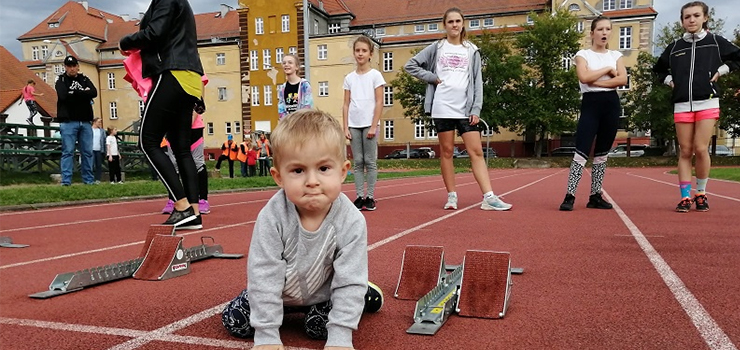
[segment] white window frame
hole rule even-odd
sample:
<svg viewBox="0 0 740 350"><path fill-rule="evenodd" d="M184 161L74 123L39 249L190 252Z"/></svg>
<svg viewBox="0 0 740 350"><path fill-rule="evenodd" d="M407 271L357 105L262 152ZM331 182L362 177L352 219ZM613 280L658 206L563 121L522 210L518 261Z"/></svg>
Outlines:
<svg viewBox="0 0 740 350"><path fill-rule="evenodd" d="M290 16L286 14L281 16L281 29L283 33L291 32L290 31Z"/></svg>
<svg viewBox="0 0 740 350"><path fill-rule="evenodd" d="M46 83L48 83L48 76L47 72L42 72L41 75L41 79Z"/></svg>
<svg viewBox="0 0 740 350"><path fill-rule="evenodd" d="M145 109L145 102L143 100L139 100L138 103L139 107L140 117L144 117L143 116Z"/></svg>
<svg viewBox="0 0 740 350"><path fill-rule="evenodd" d="M421 139L425 139L426 135L426 126L424 121L422 120L417 120L414 124L414 139L420 140Z"/></svg>
<svg viewBox="0 0 740 350"><path fill-rule="evenodd" d="M288 53L291 55L297 55L297 47L293 46L291 46L290 48L289 46Z"/></svg>
<svg viewBox="0 0 740 350"><path fill-rule="evenodd" d="M391 86L386 85L383 89L383 98L384 106L393 106L393 87Z"/></svg>
<svg viewBox="0 0 740 350"><path fill-rule="evenodd" d="M584 31L584 22L582 21L578 21L576 27L577 31L581 33Z"/></svg>
<svg viewBox="0 0 740 350"><path fill-rule="evenodd" d="M233 123L234 127L234 131L236 135L241 135L241 122L239 121L234 121Z"/></svg>
<svg viewBox="0 0 740 350"><path fill-rule="evenodd" d="M429 23L431 24L427 24L427 31L431 32L435 32L439 30L438 27L438 23Z"/></svg>
<svg viewBox="0 0 740 350"><path fill-rule="evenodd" d="M375 32L376 37L385 36L386 34L385 28L377 28L376 27Z"/></svg>
<svg viewBox="0 0 740 350"><path fill-rule="evenodd" d="M394 140L394 120L385 120L384 123L384 140Z"/></svg>
<svg viewBox="0 0 740 350"><path fill-rule="evenodd" d="M258 50L251 50L250 53L250 70L254 71L259 69L258 65L259 63L259 55Z"/></svg>
<svg viewBox="0 0 740 350"><path fill-rule="evenodd" d="M42 59L45 59L49 57L48 45L42 45L41 48L41 55Z"/></svg>
<svg viewBox="0 0 740 350"><path fill-rule="evenodd" d="M617 0L603 0L603 11L605 11L616 10Z"/></svg>
<svg viewBox="0 0 740 350"><path fill-rule="evenodd" d="M580 6L577 4L574 3L569 5L568 10L571 12L576 12L580 11Z"/></svg>
<svg viewBox="0 0 740 350"><path fill-rule="evenodd" d="M251 86L251 105L254 106L259 106L260 104L260 91L259 86Z"/></svg>
<svg viewBox="0 0 740 350"><path fill-rule="evenodd" d="M487 18L483 20L483 26L486 27L492 27L495 25L495 21L494 18Z"/></svg>
<svg viewBox="0 0 740 350"><path fill-rule="evenodd" d="M37 46L32 46L32 60L39 60L39 47Z"/></svg>
<svg viewBox="0 0 740 350"><path fill-rule="evenodd" d="M118 119L117 108L117 102L113 101L109 103L109 106L110 120L116 120Z"/></svg>
<svg viewBox="0 0 740 350"><path fill-rule="evenodd" d="M265 85L264 88L264 104L265 106L272 105L272 86L270 85Z"/></svg>
<svg viewBox="0 0 740 350"><path fill-rule="evenodd" d="M634 4L634 1L632 0L619 0L619 8L622 9L629 9L633 8Z"/></svg>
<svg viewBox="0 0 740 350"><path fill-rule="evenodd" d="M561 61L563 70L570 70L573 65L573 57L563 57Z"/></svg>
<svg viewBox="0 0 740 350"><path fill-rule="evenodd" d="M313 34L319 34L319 23L318 19L316 19L314 20L313 29L314 30Z"/></svg>
<svg viewBox="0 0 740 350"><path fill-rule="evenodd" d="M108 90L115 90L116 88L115 73L113 72L108 72L107 75Z"/></svg>
<svg viewBox="0 0 740 350"><path fill-rule="evenodd" d="M284 55L284 50L282 47L274 49L276 54L276 59L275 61L278 66L282 64L282 62Z"/></svg>
<svg viewBox="0 0 740 350"><path fill-rule="evenodd" d="M480 20L478 19L471 19L473 20L469 20L469 24L468 27L472 29L476 28L480 28Z"/></svg>
<svg viewBox="0 0 740 350"><path fill-rule="evenodd" d="M438 135L436 130L434 127L430 127L428 128L427 129L427 138L430 139L437 139L438 137Z"/></svg>
<svg viewBox="0 0 740 350"><path fill-rule="evenodd" d="M318 55L317 59L320 60L326 60L328 57L328 46L325 44L320 44L322 45L318 45Z"/></svg>
<svg viewBox="0 0 740 350"><path fill-rule="evenodd" d="M530 15L528 15L526 19L526 23L529 25L535 24L534 23L534 21Z"/></svg>
<svg viewBox="0 0 740 350"><path fill-rule="evenodd" d="M627 50L632 49L632 28L631 26L627 26L625 27L620 27L619 32L619 49L622 50Z"/></svg>
<svg viewBox="0 0 740 350"><path fill-rule="evenodd" d="M385 72L389 72L393 71L393 52L384 52L383 55L383 71Z"/></svg>
<svg viewBox="0 0 740 350"><path fill-rule="evenodd" d="M328 27L328 33L330 34L339 33L341 30L341 24L339 23L330 23Z"/></svg>
<svg viewBox="0 0 740 350"><path fill-rule="evenodd" d="M214 126L213 122L209 122L206 124L207 134L210 135L214 135Z"/></svg>
<svg viewBox="0 0 740 350"><path fill-rule="evenodd" d="M264 34L264 22L263 18L259 17L255 18L255 34L259 35Z"/></svg>
<svg viewBox="0 0 740 350"><path fill-rule="evenodd" d="M321 97L328 97L329 95L329 90L328 81L320 81L319 84L319 92L318 96Z"/></svg>
<svg viewBox="0 0 740 350"><path fill-rule="evenodd" d="M227 122L229 121L225 122L225 134L227 134L227 135L232 133L232 126L231 122Z"/></svg>
<svg viewBox="0 0 740 350"><path fill-rule="evenodd" d="M271 52L269 48L267 49L263 49L263 70L270 70L272 67L271 56Z"/></svg>
<svg viewBox="0 0 740 350"><path fill-rule="evenodd" d="M417 33L423 33L425 30L425 26L422 24L418 24L414 26L414 32Z"/></svg>
<svg viewBox="0 0 740 350"><path fill-rule="evenodd" d="M228 93L226 87L220 86L222 87L218 87L218 101L226 101Z"/></svg>
<svg viewBox="0 0 740 350"><path fill-rule="evenodd" d="M216 65L224 65L226 64L226 60L225 53L216 53Z"/></svg>
<svg viewBox="0 0 740 350"><path fill-rule="evenodd" d="M54 71L55 75L58 75L64 72L64 69L62 64L55 64L54 67Z"/></svg>

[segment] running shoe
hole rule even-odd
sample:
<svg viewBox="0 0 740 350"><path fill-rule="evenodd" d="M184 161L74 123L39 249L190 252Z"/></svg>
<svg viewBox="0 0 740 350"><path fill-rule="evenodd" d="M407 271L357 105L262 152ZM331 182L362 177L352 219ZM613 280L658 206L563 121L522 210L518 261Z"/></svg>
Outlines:
<svg viewBox="0 0 740 350"><path fill-rule="evenodd" d="M572 211L574 206L575 198L575 196L569 193L567 193L562 203L559 208L560 211Z"/></svg>
<svg viewBox="0 0 740 350"><path fill-rule="evenodd" d="M605 200L603 198L600 192L596 194L592 194L589 198L589 202L587 204L587 208L604 209L612 209L613 205Z"/></svg>
<svg viewBox="0 0 740 350"><path fill-rule="evenodd" d="M199 210L201 214L210 214L210 206L207 200L205 200L201 199L200 201L199 199Z"/></svg>
<svg viewBox="0 0 740 350"><path fill-rule="evenodd" d="M692 199L687 197L682 199L680 203L677 205L676 210L678 212L687 212L691 209L692 203Z"/></svg>
<svg viewBox="0 0 740 350"><path fill-rule="evenodd" d="M458 200L457 195L450 193L448 193L448 198L446 203L443 208L443 209L447 210L449 209L453 210L457 210L457 204Z"/></svg>
<svg viewBox="0 0 740 350"><path fill-rule="evenodd" d="M700 212L705 212L709 210L709 207L706 195L704 194L696 194L694 198L694 202L696 206L696 210Z"/></svg>
<svg viewBox="0 0 740 350"><path fill-rule="evenodd" d="M170 200L169 199L167 203L165 206L162 210L162 214L170 214L173 212L174 208L174 201Z"/></svg>
<svg viewBox="0 0 740 350"><path fill-rule="evenodd" d="M512 205L504 202L497 196L494 195L488 198L484 198L481 205L481 210L485 210L506 211L512 209Z"/></svg>

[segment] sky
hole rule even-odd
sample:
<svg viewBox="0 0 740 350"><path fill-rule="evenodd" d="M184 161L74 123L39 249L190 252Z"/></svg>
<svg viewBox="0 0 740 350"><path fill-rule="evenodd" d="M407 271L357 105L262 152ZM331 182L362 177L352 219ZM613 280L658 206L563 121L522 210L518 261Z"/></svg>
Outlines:
<svg viewBox="0 0 740 350"><path fill-rule="evenodd" d="M18 58L21 54L20 42L15 39L30 30L64 4L68 0L26 0L22 1L6 0L0 0L0 45L4 46ZM115 14L128 14L134 17L140 12L145 12L150 2L149 0L112 1L108 0L87 0L90 6ZM731 37L734 28L740 27L740 11L737 11L737 0L705 0L710 7L714 7L716 16L725 20L724 37ZM656 30L662 26L678 20L680 8L687 0L653 0L653 6L658 13L656 24ZM224 3L233 7L237 6L239 0L190 0L191 5L196 13L220 11L219 3ZM454 0L449 3L454 4Z"/></svg>

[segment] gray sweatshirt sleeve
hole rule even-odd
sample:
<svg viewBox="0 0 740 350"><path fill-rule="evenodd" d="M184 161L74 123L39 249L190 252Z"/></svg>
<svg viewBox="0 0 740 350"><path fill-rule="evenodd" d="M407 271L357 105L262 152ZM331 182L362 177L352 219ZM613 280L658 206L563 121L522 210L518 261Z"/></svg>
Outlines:
<svg viewBox="0 0 740 350"><path fill-rule="evenodd" d="M434 72L430 71L430 69L436 48L436 42L428 46L418 53L407 62L404 67L404 70L411 75L428 83L432 84L436 84L438 77Z"/></svg>
<svg viewBox="0 0 740 350"><path fill-rule="evenodd" d="M472 62L474 65L474 77L472 77L474 80L474 91L473 102L471 110L471 115L479 116L482 108L483 100L483 91L482 68L482 64L480 51L476 50L473 56Z"/></svg>
<svg viewBox="0 0 740 350"><path fill-rule="evenodd" d="M343 223L340 230L336 231L337 239L337 250L333 264L334 274L331 284L331 294L332 308L329 314L329 320L327 324L328 336L326 346L335 346L352 347L352 331L357 329L364 307L364 299L368 286L367 237L367 226L363 215L357 210L349 199L345 197L343 201L342 210L338 215Z"/></svg>
<svg viewBox="0 0 740 350"><path fill-rule="evenodd" d="M282 295L285 283L286 269L286 262L282 259L283 247L281 232L285 229L279 219L287 216L283 203L284 196L280 190L260 212L256 221L249 249L247 274L248 278L248 298L250 306L250 324L255 330L254 345L281 344L279 331L283 318L283 304Z"/></svg>

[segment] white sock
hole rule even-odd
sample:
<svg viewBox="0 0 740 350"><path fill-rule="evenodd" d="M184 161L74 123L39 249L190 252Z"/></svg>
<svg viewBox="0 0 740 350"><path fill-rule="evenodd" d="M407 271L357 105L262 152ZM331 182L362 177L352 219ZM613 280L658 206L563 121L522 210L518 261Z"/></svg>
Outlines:
<svg viewBox="0 0 740 350"><path fill-rule="evenodd" d="M493 197L494 195L495 194L491 191L485 193L484 192L483 197L487 199Z"/></svg>

